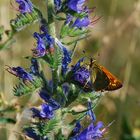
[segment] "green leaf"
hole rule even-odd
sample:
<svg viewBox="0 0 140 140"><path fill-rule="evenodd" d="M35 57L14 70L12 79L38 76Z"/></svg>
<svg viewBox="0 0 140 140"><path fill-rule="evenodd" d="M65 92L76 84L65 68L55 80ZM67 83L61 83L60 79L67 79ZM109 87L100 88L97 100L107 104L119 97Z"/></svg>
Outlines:
<svg viewBox="0 0 140 140"><path fill-rule="evenodd" d="M67 98L68 99L66 103L66 108L68 106L77 99L81 90L73 84L70 84L70 90L68 95Z"/></svg>
<svg viewBox="0 0 140 140"><path fill-rule="evenodd" d="M89 32L88 29L84 28L78 29L80 28L72 27L69 25L64 25L61 27L60 36L61 38L68 37L66 36L72 37L76 37L81 36L85 35L84 36Z"/></svg>
<svg viewBox="0 0 140 140"><path fill-rule="evenodd" d="M28 84L26 84L21 81L20 82L19 84L14 87L14 95L16 96L20 96L29 94L35 92L37 90L41 89L43 85L42 80L41 78L36 77L35 80L34 80Z"/></svg>
<svg viewBox="0 0 140 140"><path fill-rule="evenodd" d="M56 47L55 50L55 54L53 55L53 59L54 61L52 67L54 69L59 69L57 68L61 65L62 61L63 54L60 48Z"/></svg>
<svg viewBox="0 0 140 140"><path fill-rule="evenodd" d="M11 26L14 31L19 31L32 24L40 20L40 18L39 14L37 10L34 10L30 13L21 14L17 15L17 17L16 18L11 20L10 23Z"/></svg>
<svg viewBox="0 0 140 140"><path fill-rule="evenodd" d="M43 131L44 135L47 135L53 131L54 133L55 131L57 129L56 126L57 128L59 124L59 120L55 118L50 120L49 120L44 127Z"/></svg>
<svg viewBox="0 0 140 140"><path fill-rule="evenodd" d="M55 134L55 140L67 140L63 135L61 130L61 128L56 136Z"/></svg>

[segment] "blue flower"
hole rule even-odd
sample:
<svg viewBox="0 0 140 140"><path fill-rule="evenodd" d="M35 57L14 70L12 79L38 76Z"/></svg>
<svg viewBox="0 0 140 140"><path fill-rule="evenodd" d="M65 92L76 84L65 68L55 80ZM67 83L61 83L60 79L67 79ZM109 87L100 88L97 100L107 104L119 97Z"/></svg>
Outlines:
<svg viewBox="0 0 140 140"><path fill-rule="evenodd" d="M81 67L81 63L83 62L85 58L84 57L79 60L78 61L72 68L72 71L75 72Z"/></svg>
<svg viewBox="0 0 140 140"><path fill-rule="evenodd" d="M55 40L57 45L58 45L63 52L62 66L62 74L65 74L66 73L68 68L67 68L69 64L71 61L71 52L69 52L63 44L56 38Z"/></svg>
<svg viewBox="0 0 140 140"><path fill-rule="evenodd" d="M31 73L35 75L39 75L39 66L38 62L36 58L32 58L31 61L31 65L30 70L31 68Z"/></svg>
<svg viewBox="0 0 140 140"><path fill-rule="evenodd" d="M77 18L73 24L72 26L75 27L79 28L88 27L90 23L90 20L88 16L87 16L83 18Z"/></svg>
<svg viewBox="0 0 140 140"><path fill-rule="evenodd" d="M37 41L37 45L36 49L33 49L33 55L37 57L42 57L48 53L49 52L53 52L54 50L54 40L51 35L49 35L46 29L45 29L42 25L41 30L43 33L40 34L35 32L34 35L34 37Z"/></svg>
<svg viewBox="0 0 140 140"><path fill-rule="evenodd" d="M70 139L73 140L98 140L103 137L103 133L104 134L102 130L100 129L103 128L103 123L102 122L98 122L97 125L94 126L92 122L86 129L85 129L79 134L76 136Z"/></svg>
<svg viewBox="0 0 140 140"><path fill-rule="evenodd" d="M78 13L81 13L82 12L84 8L85 0L68 0L68 8Z"/></svg>
<svg viewBox="0 0 140 140"><path fill-rule="evenodd" d="M59 102L58 104L53 98L50 97L50 96L47 92L46 90L42 89L39 94L42 99L50 105L53 109L54 110L56 110L60 108Z"/></svg>
<svg viewBox="0 0 140 140"><path fill-rule="evenodd" d="M69 64L71 61L70 51L69 53L68 51L64 46L63 48L63 53L62 66L62 74L65 74L66 73L68 68L67 68Z"/></svg>
<svg viewBox="0 0 140 140"><path fill-rule="evenodd" d="M91 102L89 99L88 104L88 108L87 106L88 111L87 111L86 115L89 115L92 121L92 122L88 127L81 131L82 127L79 121L77 122L75 127L72 132L72 136L74 136L69 140L98 140L104 136L102 135L106 132L106 128L103 128L103 123L101 122L99 122L95 125L94 126L95 121L96 117L95 119L95 114L93 113L92 108Z"/></svg>
<svg viewBox="0 0 140 140"><path fill-rule="evenodd" d="M33 80L33 76L29 73L25 71L22 67L9 67L8 65L8 68L6 70L12 74L18 77L25 82L28 81L32 81Z"/></svg>
<svg viewBox="0 0 140 140"><path fill-rule="evenodd" d="M38 134L38 130L37 130L33 127L26 127L28 128L24 128L24 131L25 135L33 139L34 140L47 140L49 139L45 136L46 137L41 136Z"/></svg>
<svg viewBox="0 0 140 140"><path fill-rule="evenodd" d="M84 67L80 67L80 69L75 72L73 76L74 80L78 82L83 85L87 82L88 82L89 78L90 78L90 74L89 70Z"/></svg>
<svg viewBox="0 0 140 140"><path fill-rule="evenodd" d="M79 85L82 89L83 87L83 90L88 92L93 91L92 85L91 76L90 70L83 65L81 65L81 62L83 62L85 58L81 58L76 64L75 66L72 66L70 73L72 73L72 77L71 78L73 83Z"/></svg>
<svg viewBox="0 0 140 140"><path fill-rule="evenodd" d="M74 72L72 78L74 80L74 84L75 83L80 86L82 87L80 88L82 88L86 91L91 91L92 87L92 83L90 77L91 75L89 70L84 67L80 67L77 71Z"/></svg>
<svg viewBox="0 0 140 140"><path fill-rule="evenodd" d="M92 104L90 100L88 102L88 107L87 116L88 114L93 122L96 120L96 117L93 111L92 110Z"/></svg>
<svg viewBox="0 0 140 140"><path fill-rule="evenodd" d="M73 128L72 134L75 135L79 133L82 127L80 123L80 121L76 122L76 124L74 130Z"/></svg>
<svg viewBox="0 0 140 140"><path fill-rule="evenodd" d="M67 14L65 23L66 25L70 24L73 19L73 16L71 14Z"/></svg>
<svg viewBox="0 0 140 140"><path fill-rule="evenodd" d="M35 140L41 140L41 138L38 134L37 136L37 132L31 127L28 127L24 129L24 131L25 135ZM45 140L45 139L44 138L44 140ZM46 138L46 140L47 140L47 139Z"/></svg>
<svg viewBox="0 0 140 140"><path fill-rule="evenodd" d="M88 15L81 18L77 18L75 19L72 15L68 14L66 18L65 25L67 25L71 28L76 28L80 29L83 28L87 28L91 23L90 19L89 19Z"/></svg>
<svg viewBox="0 0 140 140"><path fill-rule="evenodd" d="M67 96L70 89L69 85L66 83L65 82L62 86L63 91L66 96Z"/></svg>
<svg viewBox="0 0 140 140"><path fill-rule="evenodd" d="M54 42L55 44L54 39L50 34L49 36L47 28L43 25L42 24L41 28L40 28L43 33L39 35L41 36L40 37L44 39L45 44L50 47L54 47Z"/></svg>
<svg viewBox="0 0 140 140"><path fill-rule="evenodd" d="M19 10L22 14L27 13L31 13L33 10L33 5L30 0L16 0L16 1L19 5Z"/></svg>
<svg viewBox="0 0 140 140"><path fill-rule="evenodd" d="M62 1L60 0L54 0L55 7L58 12L60 10L62 5Z"/></svg>
<svg viewBox="0 0 140 140"><path fill-rule="evenodd" d="M31 108L32 113L32 117L35 118L36 117L40 118L41 117L40 112L40 110L36 108L32 107L34 108Z"/></svg>
<svg viewBox="0 0 140 140"><path fill-rule="evenodd" d="M41 107L41 109L39 110L35 108L31 108L32 114L33 112L33 117L37 117L41 119L52 119L54 116L54 109L48 104L42 104Z"/></svg>
<svg viewBox="0 0 140 140"><path fill-rule="evenodd" d="M34 39L35 37L37 41L37 45L36 49L33 49L33 55L37 57L41 57L45 55L46 53L46 48L43 40L38 33L34 33Z"/></svg>

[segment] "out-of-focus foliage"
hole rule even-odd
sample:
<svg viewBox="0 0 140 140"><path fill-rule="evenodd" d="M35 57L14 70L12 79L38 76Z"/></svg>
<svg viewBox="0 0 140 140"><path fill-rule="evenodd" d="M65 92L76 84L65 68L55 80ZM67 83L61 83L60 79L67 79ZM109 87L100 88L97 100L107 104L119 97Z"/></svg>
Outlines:
<svg viewBox="0 0 140 140"><path fill-rule="evenodd" d="M102 121L107 122L114 120L116 121L110 128L110 135L109 139L114 140L134 140L132 139L140 140L140 113L139 109L140 105L140 94L139 96L140 85L139 87L140 80L139 76L140 72L140 63L139 59L140 53L140 12L140 0L94 0L90 0L90 3L94 3L96 7L96 14L102 17L91 29L91 36L86 39L77 47L75 60L77 60L84 50L88 56L96 56L99 62L104 65L116 75L118 75L122 80L124 84L123 88L119 91L112 93L114 94L106 93L108 95L102 100L100 105L96 111L98 118L105 119ZM19 108L22 109L22 105L26 105L27 107L34 104L37 101L36 96L29 99L25 96L15 101L13 96L11 92L13 86L15 82L4 70L4 65L19 65L22 63L23 66L29 65L23 61L23 56L27 56L32 53L28 51L32 47L33 41L30 37L36 29L35 23L33 26L27 27L26 31L21 31L16 37L16 43L6 50L0 52L0 92L4 93L1 98L6 102L6 106L18 104L20 102ZM9 29L8 23L10 19L15 16L16 12L10 8L9 1L7 0L0 0L0 25L3 25L4 25L4 29ZM5 140L9 138L9 140L13 138L13 134L18 128L18 122L12 130L11 124L5 126L0 124L1 129L0 130L0 139ZM45 2L43 1L34 0L36 4L40 5ZM0 38L3 33L3 27L1 26L0 29ZM4 35L4 40L0 40L0 41L4 42L8 37ZM7 114L12 118L16 117L15 116ZM40 7L45 11L45 4L44 7ZM24 116L23 119L24 122Z"/></svg>

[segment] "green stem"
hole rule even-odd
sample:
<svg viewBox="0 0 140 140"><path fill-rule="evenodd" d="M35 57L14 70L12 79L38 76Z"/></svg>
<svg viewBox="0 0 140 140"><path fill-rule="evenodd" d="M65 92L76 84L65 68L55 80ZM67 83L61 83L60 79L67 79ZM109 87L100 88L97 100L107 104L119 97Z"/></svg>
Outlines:
<svg viewBox="0 0 140 140"><path fill-rule="evenodd" d="M50 34L54 37L56 37L55 25L54 16L53 18L54 8L54 0L47 0L47 4L48 14L48 26L49 34Z"/></svg>
<svg viewBox="0 0 140 140"><path fill-rule="evenodd" d="M47 2L48 16L48 30L50 35L54 38L56 37L55 23L53 14L54 12L54 0L48 0ZM56 69L52 69L52 73L53 87L53 93L57 92L56 91L56 89L58 82L58 72L57 74L58 68L54 68ZM57 57L53 57L54 59L57 59ZM53 60L55 61L57 60Z"/></svg>
<svg viewBox="0 0 140 140"><path fill-rule="evenodd" d="M6 41L4 43L0 44L0 50L5 49L7 48L15 42L15 39L13 38L16 32L11 31L13 32L11 34Z"/></svg>

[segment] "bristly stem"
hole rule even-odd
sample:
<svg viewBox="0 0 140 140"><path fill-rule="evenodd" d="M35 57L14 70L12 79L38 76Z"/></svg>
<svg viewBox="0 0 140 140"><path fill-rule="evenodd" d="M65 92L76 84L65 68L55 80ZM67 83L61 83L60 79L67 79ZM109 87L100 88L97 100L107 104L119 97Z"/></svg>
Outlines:
<svg viewBox="0 0 140 140"><path fill-rule="evenodd" d="M47 4L48 14L48 28L49 34L50 34L54 37L56 37L55 24L53 15L54 9L54 0L47 0Z"/></svg>
<svg viewBox="0 0 140 140"><path fill-rule="evenodd" d="M15 42L15 39L13 38L16 32L12 31L11 32L11 33L7 40L2 44L0 44L0 50L5 49L7 48Z"/></svg>
<svg viewBox="0 0 140 140"><path fill-rule="evenodd" d="M54 0L47 0L47 4L48 18L48 22L47 20L48 24L48 31L50 35L54 38L56 37L55 23L53 15L54 9ZM58 68L54 68L56 69L52 69L52 73L53 87L53 93L56 92L56 87L58 80L57 81L58 77L58 73L57 72ZM54 47L56 47L55 45ZM57 59L56 57L55 59Z"/></svg>

